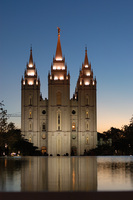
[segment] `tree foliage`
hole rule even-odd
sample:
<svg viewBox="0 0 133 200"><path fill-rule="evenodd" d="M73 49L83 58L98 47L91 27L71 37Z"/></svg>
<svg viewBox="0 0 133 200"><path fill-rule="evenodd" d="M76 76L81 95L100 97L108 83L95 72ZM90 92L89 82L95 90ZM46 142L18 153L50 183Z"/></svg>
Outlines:
<svg viewBox="0 0 133 200"><path fill-rule="evenodd" d="M19 152L23 155L34 155L37 148L38 147L34 147L32 143L29 142L22 137L20 129L18 129L16 128L14 123L10 122L9 124L7 121L7 110L5 110L3 102L4 101L0 102L0 155L2 156L4 154L9 155L13 152L17 153Z"/></svg>
<svg viewBox="0 0 133 200"><path fill-rule="evenodd" d="M112 127L107 131L102 133L98 133L98 138L99 144L97 148L92 150L88 152L88 155L124 155L133 155L133 116L130 121L129 125L126 125L121 128L123 129L120 129ZM113 141L112 142L112 145L109 145L109 140ZM100 144L100 141L102 141L102 144Z"/></svg>
<svg viewBox="0 0 133 200"><path fill-rule="evenodd" d="M0 102L0 133L2 133L6 131L7 129L7 110L4 109L4 105L3 102L4 101Z"/></svg>

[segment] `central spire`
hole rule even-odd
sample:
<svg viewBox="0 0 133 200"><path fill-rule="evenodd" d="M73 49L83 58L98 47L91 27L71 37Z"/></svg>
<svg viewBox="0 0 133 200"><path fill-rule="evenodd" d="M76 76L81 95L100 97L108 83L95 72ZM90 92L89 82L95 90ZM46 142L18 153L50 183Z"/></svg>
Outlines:
<svg viewBox="0 0 133 200"><path fill-rule="evenodd" d="M33 61L32 52L32 48L31 46L30 52L29 65L29 67L32 67L33 65Z"/></svg>
<svg viewBox="0 0 133 200"><path fill-rule="evenodd" d="M61 28L57 27L58 31L58 38L56 51L55 60L62 60L63 59L62 56L62 52L60 40L60 29Z"/></svg>
<svg viewBox="0 0 133 200"><path fill-rule="evenodd" d="M87 46L85 49L85 54L84 65L87 66L89 65L87 52Z"/></svg>

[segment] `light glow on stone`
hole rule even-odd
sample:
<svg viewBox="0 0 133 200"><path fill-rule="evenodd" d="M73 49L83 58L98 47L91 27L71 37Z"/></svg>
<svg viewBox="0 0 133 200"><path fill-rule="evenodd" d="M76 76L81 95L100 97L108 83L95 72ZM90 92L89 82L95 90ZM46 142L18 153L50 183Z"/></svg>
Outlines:
<svg viewBox="0 0 133 200"><path fill-rule="evenodd" d="M31 64L29 64L30 69L32 67L34 66Z"/></svg>
<svg viewBox="0 0 133 200"><path fill-rule="evenodd" d="M28 72L27 75L30 76L34 76L36 74L33 72Z"/></svg>
<svg viewBox="0 0 133 200"><path fill-rule="evenodd" d="M25 85L25 79L23 82L23 85Z"/></svg>
<svg viewBox="0 0 133 200"><path fill-rule="evenodd" d="M58 57L57 59L56 57L56 61L62 61L62 58Z"/></svg>
<svg viewBox="0 0 133 200"><path fill-rule="evenodd" d="M29 85L33 85L33 81L29 81L28 83Z"/></svg>
<svg viewBox="0 0 133 200"><path fill-rule="evenodd" d="M54 76L54 80L58 80L58 77L56 76Z"/></svg>
<svg viewBox="0 0 133 200"><path fill-rule="evenodd" d="M86 75L89 76L90 76L90 72L87 72Z"/></svg>
<svg viewBox="0 0 133 200"><path fill-rule="evenodd" d="M56 66L53 66L53 70L56 70Z"/></svg>
<svg viewBox="0 0 133 200"><path fill-rule="evenodd" d="M88 68L88 65L85 65L85 68Z"/></svg>
<svg viewBox="0 0 133 200"><path fill-rule="evenodd" d="M60 80L64 80L64 77L62 76L60 76Z"/></svg>
<svg viewBox="0 0 133 200"><path fill-rule="evenodd" d="M85 85L89 85L89 81L88 83L86 80Z"/></svg>

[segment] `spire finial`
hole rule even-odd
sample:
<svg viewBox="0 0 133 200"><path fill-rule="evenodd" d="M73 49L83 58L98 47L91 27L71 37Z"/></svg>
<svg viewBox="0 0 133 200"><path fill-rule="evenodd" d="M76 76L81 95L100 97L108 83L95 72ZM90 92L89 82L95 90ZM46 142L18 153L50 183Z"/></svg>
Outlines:
<svg viewBox="0 0 133 200"><path fill-rule="evenodd" d="M55 59L58 60L62 60L63 58L62 57L62 53L60 39L60 29L61 28L57 27L58 31L58 38L56 52Z"/></svg>
<svg viewBox="0 0 133 200"><path fill-rule="evenodd" d="M84 65L87 65L88 67L89 64L87 52L87 45L85 45L85 54Z"/></svg>
<svg viewBox="0 0 133 200"><path fill-rule="evenodd" d="M85 45L85 51L87 54L87 45Z"/></svg>
<svg viewBox="0 0 133 200"><path fill-rule="evenodd" d="M33 62L32 51L32 46L31 44L30 52L29 65L31 68L33 66Z"/></svg>
<svg viewBox="0 0 133 200"><path fill-rule="evenodd" d="M58 35L60 36L60 29L61 28L57 27L58 31Z"/></svg>

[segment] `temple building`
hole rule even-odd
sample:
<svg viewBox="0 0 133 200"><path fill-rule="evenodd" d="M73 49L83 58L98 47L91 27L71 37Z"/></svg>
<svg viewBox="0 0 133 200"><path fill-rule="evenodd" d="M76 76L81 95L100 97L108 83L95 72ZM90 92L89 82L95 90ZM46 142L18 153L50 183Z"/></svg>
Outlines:
<svg viewBox="0 0 133 200"><path fill-rule="evenodd" d="M75 90L73 97L70 100L70 75L67 71L67 66L65 62L65 59L62 55L62 51L60 39L60 30L58 27L58 38L55 57L53 58L53 62L51 66L51 71L48 75L48 99L43 99L40 92L40 80L37 73L36 67L33 61L32 50L31 48L30 52L30 56L29 61L26 68L24 76L21 81L21 127L22 135L31 142L35 146L44 153L52 154L53 156L66 154L73 155L83 155L87 151L96 147L97 143L97 117L96 94L96 79L93 78L93 72L91 68L91 65L88 60L87 49L85 49L85 55L84 62L80 71Z"/></svg>

